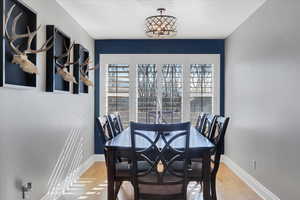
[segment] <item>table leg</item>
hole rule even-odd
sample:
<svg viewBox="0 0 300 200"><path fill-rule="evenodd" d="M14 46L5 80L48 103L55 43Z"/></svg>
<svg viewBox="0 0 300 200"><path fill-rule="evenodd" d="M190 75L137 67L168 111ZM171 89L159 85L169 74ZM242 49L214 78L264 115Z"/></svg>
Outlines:
<svg viewBox="0 0 300 200"><path fill-rule="evenodd" d="M114 187L115 189L114 182L115 164L114 152L115 151L107 149L107 175L108 189L107 200L115 200L115 194Z"/></svg>
<svg viewBox="0 0 300 200"><path fill-rule="evenodd" d="M205 152L203 158L203 190L203 196L204 200L211 200L211 177L210 156L209 152Z"/></svg>

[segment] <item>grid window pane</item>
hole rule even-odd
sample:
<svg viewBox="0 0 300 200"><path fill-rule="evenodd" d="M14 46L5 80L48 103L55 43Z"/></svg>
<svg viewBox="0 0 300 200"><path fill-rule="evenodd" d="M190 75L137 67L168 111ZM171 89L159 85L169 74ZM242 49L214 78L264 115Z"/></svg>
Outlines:
<svg viewBox="0 0 300 200"><path fill-rule="evenodd" d="M174 123L181 122L182 111L182 65L176 64L166 64L162 66L162 118L164 122L170 123Z"/></svg>
<svg viewBox="0 0 300 200"><path fill-rule="evenodd" d="M191 80L190 85L190 115L191 121L194 125L196 123L199 113L204 112L212 113L213 95L213 65L209 64L194 64L190 66L190 76Z"/></svg>
<svg viewBox="0 0 300 200"><path fill-rule="evenodd" d="M119 112L121 117L122 121L124 127L128 127L129 123L129 66L127 65L115 64L110 64L109 66L108 64L107 86L107 111L108 115L110 113Z"/></svg>
<svg viewBox="0 0 300 200"><path fill-rule="evenodd" d="M138 122L149 123L154 123L156 118L155 117L157 106L157 72L156 65L148 64L140 64L136 67L138 67L137 71L138 87Z"/></svg>

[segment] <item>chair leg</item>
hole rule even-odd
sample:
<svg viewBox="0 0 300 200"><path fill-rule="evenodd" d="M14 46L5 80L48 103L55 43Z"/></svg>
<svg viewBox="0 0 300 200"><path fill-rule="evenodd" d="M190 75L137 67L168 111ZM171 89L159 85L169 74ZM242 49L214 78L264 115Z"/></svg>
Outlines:
<svg viewBox="0 0 300 200"><path fill-rule="evenodd" d="M122 184L122 182L121 181L117 181L115 185L115 199L118 199L118 193Z"/></svg>
<svg viewBox="0 0 300 200"><path fill-rule="evenodd" d="M137 192L135 190L134 192L134 200L139 200L139 196Z"/></svg>
<svg viewBox="0 0 300 200"><path fill-rule="evenodd" d="M134 191L134 200L139 200L139 195L138 186L136 186L134 182L130 183L133 185Z"/></svg>
<svg viewBox="0 0 300 200"><path fill-rule="evenodd" d="M212 200L217 200L216 184L216 177L214 174L211 179L211 188Z"/></svg>

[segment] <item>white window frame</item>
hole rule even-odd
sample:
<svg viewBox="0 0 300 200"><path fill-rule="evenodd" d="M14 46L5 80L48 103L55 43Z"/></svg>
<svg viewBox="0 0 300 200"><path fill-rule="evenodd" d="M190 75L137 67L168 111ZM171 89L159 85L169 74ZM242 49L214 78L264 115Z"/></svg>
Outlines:
<svg viewBox="0 0 300 200"><path fill-rule="evenodd" d="M107 68L109 64L124 64L129 65L129 76L130 80L134 81L134 84L130 84L129 89L129 106L130 112L129 117L130 121L137 121L137 64L154 64L159 67L165 64L181 64L183 68L183 85L182 112L182 121L190 121L190 64L213 64L213 114L220 114L220 62L221 54L100 54L100 86L99 90L100 94L100 115L106 115L106 105L107 103L105 91L106 91L106 80ZM158 81L160 81L160 74L158 77Z"/></svg>

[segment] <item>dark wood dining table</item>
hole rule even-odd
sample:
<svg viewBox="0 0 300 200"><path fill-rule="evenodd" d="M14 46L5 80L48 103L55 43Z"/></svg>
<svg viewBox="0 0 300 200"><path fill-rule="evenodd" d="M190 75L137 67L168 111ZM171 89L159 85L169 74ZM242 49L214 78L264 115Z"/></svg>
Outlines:
<svg viewBox="0 0 300 200"><path fill-rule="evenodd" d="M191 127L190 134L190 141L189 150L191 159L202 158L203 162L203 200L211 200L211 169L210 165L211 157L211 151L215 146L207 138L202 135L193 127ZM115 165L117 157L116 155L120 155L124 156L129 155L131 148L131 137L130 128L127 128L117 136L107 142L105 146L107 153L107 164L108 196L107 200L114 200L115 188L114 183ZM140 137L140 142L137 137L137 148L144 148L148 146L147 142ZM178 140L178 142L174 143L172 146L179 149L184 147L185 143L186 142ZM163 142L160 143L163 144Z"/></svg>

